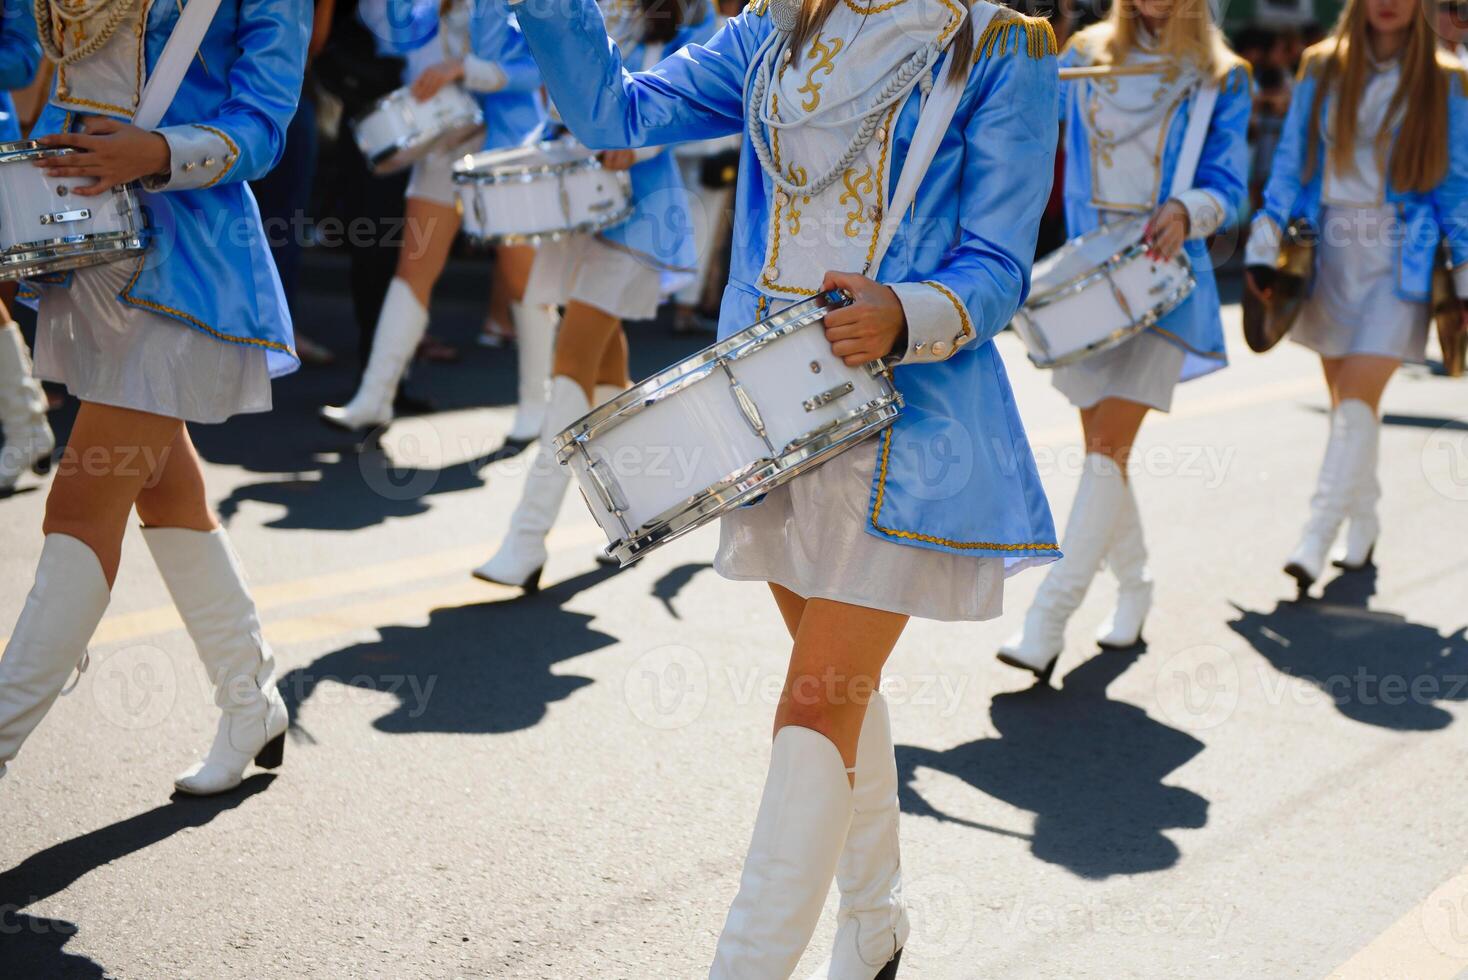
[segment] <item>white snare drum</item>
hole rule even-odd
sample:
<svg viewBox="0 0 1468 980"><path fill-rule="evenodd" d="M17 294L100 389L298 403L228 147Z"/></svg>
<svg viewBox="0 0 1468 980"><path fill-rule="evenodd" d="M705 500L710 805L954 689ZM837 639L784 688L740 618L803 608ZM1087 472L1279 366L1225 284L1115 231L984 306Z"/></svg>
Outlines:
<svg viewBox="0 0 1468 980"><path fill-rule="evenodd" d="M1195 286L1189 258L1182 249L1172 261L1159 263L1149 259L1142 239L1146 218L1103 227L1072 240L1034 266L1030 298L1011 323L1024 344L1033 363L1045 369L1070 364L1113 347L1153 325L1185 300Z"/></svg>
<svg viewBox="0 0 1468 980"><path fill-rule="evenodd" d="M608 553L627 566L653 549L782 484L890 425L902 404L887 372L878 362L852 369L832 353L821 326L826 308L851 302L843 292L833 292L796 304L667 369L587 414L556 437L557 456L575 475L592 512L609 539Z"/></svg>
<svg viewBox="0 0 1468 980"><path fill-rule="evenodd" d="M482 244L537 244L574 234L599 231L626 222L632 211L630 179L626 172L604 170L594 153L572 140L555 140L506 150L481 153L466 157L454 166L454 177L466 236Z"/></svg>
<svg viewBox="0 0 1468 980"><path fill-rule="evenodd" d="M484 118L478 101L456 85L446 85L427 101L419 102L407 88L399 89L382 98L367 112L351 123L357 144L375 174L383 175L401 171L435 150L452 149L466 142L484 130Z"/></svg>
<svg viewBox="0 0 1468 980"><path fill-rule="evenodd" d="M36 159L77 153L74 149L44 147L32 140L0 143L0 279L14 280L114 261L145 251L144 221L135 190L128 184L98 196L76 196L72 192L95 182L89 177L51 177L33 164Z"/></svg>

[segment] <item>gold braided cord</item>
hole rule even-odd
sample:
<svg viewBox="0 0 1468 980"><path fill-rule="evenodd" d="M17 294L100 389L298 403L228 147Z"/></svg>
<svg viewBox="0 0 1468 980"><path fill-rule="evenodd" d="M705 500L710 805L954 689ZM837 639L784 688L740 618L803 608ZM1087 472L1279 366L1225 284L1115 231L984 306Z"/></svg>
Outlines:
<svg viewBox="0 0 1468 980"><path fill-rule="evenodd" d="M34 0L34 11L40 44L48 57L59 66L67 66L97 53L115 34L125 19L137 5L140 0L99 0L83 8L69 9L57 0ZM82 21L103 9L107 13L97 33L73 50L64 51L53 34L54 26Z"/></svg>

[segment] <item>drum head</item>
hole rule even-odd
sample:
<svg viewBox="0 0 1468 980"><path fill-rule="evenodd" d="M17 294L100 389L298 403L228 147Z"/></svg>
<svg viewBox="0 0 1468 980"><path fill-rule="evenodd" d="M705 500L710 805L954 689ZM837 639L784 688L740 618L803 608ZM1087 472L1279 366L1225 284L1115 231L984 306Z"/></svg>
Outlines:
<svg viewBox="0 0 1468 980"><path fill-rule="evenodd" d="M1265 303L1256 297L1251 290L1245 288L1243 300L1243 323L1246 342L1254 352L1263 353L1271 349L1286 335L1298 317L1308 291L1305 280L1299 277L1280 273L1276 279L1269 302Z"/></svg>
<svg viewBox="0 0 1468 980"><path fill-rule="evenodd" d="M1099 228L1069 242L1036 263L1033 268L1031 298L1037 299L1097 270L1110 259L1138 242L1146 225L1146 217Z"/></svg>

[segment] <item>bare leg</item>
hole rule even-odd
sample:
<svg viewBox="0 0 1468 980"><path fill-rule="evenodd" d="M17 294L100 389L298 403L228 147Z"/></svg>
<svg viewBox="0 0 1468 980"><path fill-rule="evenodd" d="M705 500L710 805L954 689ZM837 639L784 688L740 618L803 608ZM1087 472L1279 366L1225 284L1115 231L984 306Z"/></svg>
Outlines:
<svg viewBox="0 0 1468 980"><path fill-rule="evenodd" d="M1382 395L1401 363L1399 359L1386 357L1353 355L1340 360L1333 387L1335 392L1334 405L1351 398L1360 400L1377 413Z"/></svg>
<svg viewBox="0 0 1468 980"><path fill-rule="evenodd" d="M460 218L455 208L424 200L409 197L406 206L406 226L404 242L400 250L395 276L408 284L414 295L425 308L429 306L433 289L446 266L460 223Z"/></svg>
<svg viewBox="0 0 1468 980"><path fill-rule="evenodd" d="M593 399L595 388L608 344L621 330L621 319L576 300L567 305L557 338L552 375L571 378L583 389L589 401Z"/></svg>
<svg viewBox="0 0 1468 980"><path fill-rule="evenodd" d="M622 390L630 385L629 354L625 330L621 328L619 322L619 327L606 343L598 369L596 382L598 386L611 386Z"/></svg>
<svg viewBox="0 0 1468 980"><path fill-rule="evenodd" d="M497 274L502 277L505 290L506 309L510 302L522 302L535 257L535 250L532 246L518 245L516 246L502 246L497 250L496 261Z"/></svg>
<svg viewBox="0 0 1468 980"><path fill-rule="evenodd" d="M166 464L168 453L184 426L180 420L126 409L82 403L48 497L43 529L46 534L66 534L83 542L96 553L109 586L115 581L126 523L136 499L159 467Z"/></svg>
<svg viewBox="0 0 1468 980"><path fill-rule="evenodd" d="M181 427L153 479L138 493L136 507L139 518L147 528L177 528L208 532L220 527L208 502L202 465L186 426Z"/></svg>
<svg viewBox="0 0 1468 980"><path fill-rule="evenodd" d="M1082 425L1088 454L1100 454L1113 460L1125 476L1128 472L1129 457L1142 423L1149 408L1145 405L1121 399L1108 398L1089 409L1081 412Z"/></svg>
<svg viewBox="0 0 1468 980"><path fill-rule="evenodd" d="M807 600L782 586L773 583L769 583L773 595L792 640L796 637Z"/></svg>

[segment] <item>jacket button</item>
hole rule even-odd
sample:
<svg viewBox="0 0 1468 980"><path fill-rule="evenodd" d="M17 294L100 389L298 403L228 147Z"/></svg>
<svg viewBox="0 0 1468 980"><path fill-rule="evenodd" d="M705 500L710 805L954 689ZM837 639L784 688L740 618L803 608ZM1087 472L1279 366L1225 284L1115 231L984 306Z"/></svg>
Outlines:
<svg viewBox="0 0 1468 980"><path fill-rule="evenodd" d="M203 165L207 168L211 168L215 166L216 162L214 158L207 158L203 161Z"/></svg>
<svg viewBox="0 0 1468 980"><path fill-rule="evenodd" d="M932 353L936 356L941 357L945 355L948 349L947 343L940 341L936 341L931 344Z"/></svg>
<svg viewBox="0 0 1468 980"><path fill-rule="evenodd" d="M192 161L188 161L183 164L183 170L187 172L193 170L197 165Z"/></svg>

